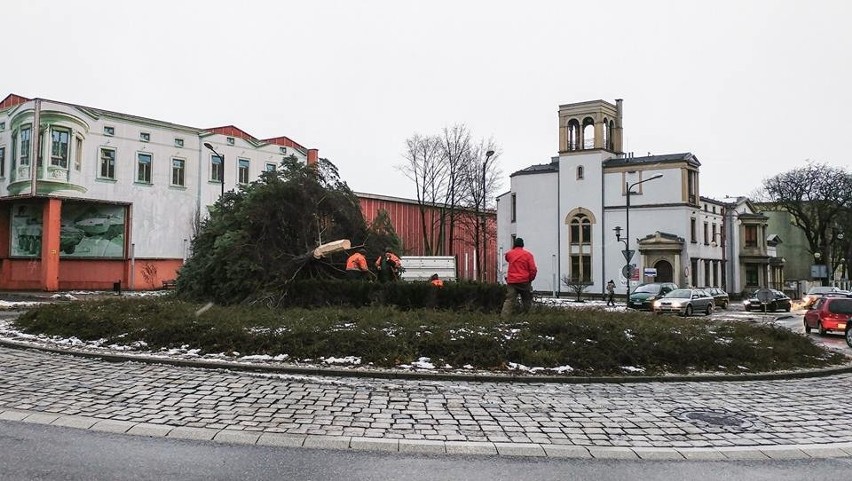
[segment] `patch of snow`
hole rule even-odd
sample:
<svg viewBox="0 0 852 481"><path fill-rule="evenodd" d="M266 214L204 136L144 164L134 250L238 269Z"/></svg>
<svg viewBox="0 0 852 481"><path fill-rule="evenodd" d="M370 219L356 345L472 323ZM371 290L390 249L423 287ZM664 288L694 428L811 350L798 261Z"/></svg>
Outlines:
<svg viewBox="0 0 852 481"><path fill-rule="evenodd" d="M361 358L353 356L340 357L342 358L333 357L321 358L321 359L324 364L335 365L361 365Z"/></svg>
<svg viewBox="0 0 852 481"><path fill-rule="evenodd" d="M620 367L623 371L632 372L644 372L645 368L638 367L632 366L622 366Z"/></svg>

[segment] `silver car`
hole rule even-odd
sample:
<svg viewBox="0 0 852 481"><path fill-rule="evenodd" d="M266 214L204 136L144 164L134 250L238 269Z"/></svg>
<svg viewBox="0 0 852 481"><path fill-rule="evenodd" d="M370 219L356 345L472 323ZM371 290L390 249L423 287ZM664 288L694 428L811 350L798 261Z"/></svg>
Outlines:
<svg viewBox="0 0 852 481"><path fill-rule="evenodd" d="M653 310L655 314L661 314L665 312L675 312L683 316L690 316L696 312L702 312L708 315L712 314L714 307L714 298L702 289L677 289L668 293L664 296L654 301L653 306Z"/></svg>

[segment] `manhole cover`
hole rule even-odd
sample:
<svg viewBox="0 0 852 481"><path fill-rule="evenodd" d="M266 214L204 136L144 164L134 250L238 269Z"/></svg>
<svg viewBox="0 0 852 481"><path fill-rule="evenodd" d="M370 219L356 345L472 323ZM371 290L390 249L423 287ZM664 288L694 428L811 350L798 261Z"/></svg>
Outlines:
<svg viewBox="0 0 852 481"><path fill-rule="evenodd" d="M715 427L724 429L728 431L736 431L747 430L755 427L759 424L756 417L743 413L736 413L724 409L688 408L679 408L670 413L679 419L701 427Z"/></svg>

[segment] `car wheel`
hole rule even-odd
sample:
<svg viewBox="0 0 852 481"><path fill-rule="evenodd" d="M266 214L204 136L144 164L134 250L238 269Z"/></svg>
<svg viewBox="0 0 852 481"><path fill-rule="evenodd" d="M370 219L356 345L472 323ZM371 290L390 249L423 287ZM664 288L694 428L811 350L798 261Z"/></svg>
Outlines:
<svg viewBox="0 0 852 481"><path fill-rule="evenodd" d="M818 331L820 336L825 336L827 331L825 330L823 325L820 320L820 322L818 322Z"/></svg>
<svg viewBox="0 0 852 481"><path fill-rule="evenodd" d="M791 311L791 305L787 305L785 308L786 313Z"/></svg>
<svg viewBox="0 0 852 481"><path fill-rule="evenodd" d="M847 327L845 331L845 338L846 342L849 347L852 347L852 328L848 327Z"/></svg>
<svg viewBox="0 0 852 481"><path fill-rule="evenodd" d="M808 334L810 333L812 329L810 325L806 322L808 321L804 321L804 329L807 335Z"/></svg>
<svg viewBox="0 0 852 481"><path fill-rule="evenodd" d="M684 316L692 316L693 312L693 309L691 304L687 305L684 312Z"/></svg>
<svg viewBox="0 0 852 481"><path fill-rule="evenodd" d="M728 305L728 303L729 302L725 301L721 304L721 308L723 309L727 309Z"/></svg>
<svg viewBox="0 0 852 481"><path fill-rule="evenodd" d="M705 311L705 314L709 316L710 315L712 315L713 311L713 304L708 304Z"/></svg>

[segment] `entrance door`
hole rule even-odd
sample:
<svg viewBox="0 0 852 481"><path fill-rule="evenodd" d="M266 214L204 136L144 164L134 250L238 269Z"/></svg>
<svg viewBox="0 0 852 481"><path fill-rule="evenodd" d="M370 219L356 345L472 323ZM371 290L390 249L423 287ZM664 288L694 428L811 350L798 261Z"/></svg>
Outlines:
<svg viewBox="0 0 852 481"><path fill-rule="evenodd" d="M659 260L655 265L657 273L655 280L657 282L674 282L673 275L673 270L672 266L669 262L664 260Z"/></svg>

